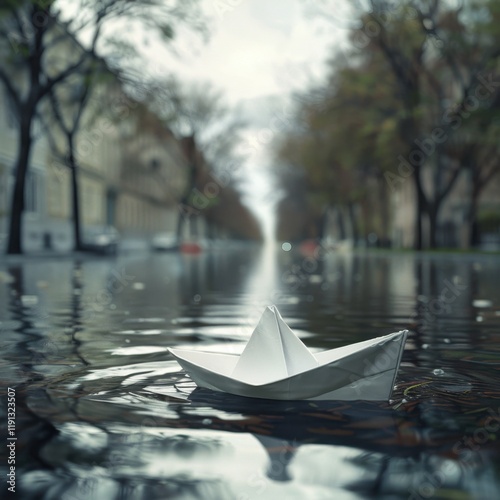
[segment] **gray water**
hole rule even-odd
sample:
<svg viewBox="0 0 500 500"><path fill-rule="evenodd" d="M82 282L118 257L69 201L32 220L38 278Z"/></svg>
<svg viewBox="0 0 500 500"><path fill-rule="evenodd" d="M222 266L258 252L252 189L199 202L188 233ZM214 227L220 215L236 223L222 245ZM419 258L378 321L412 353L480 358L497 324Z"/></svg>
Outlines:
<svg viewBox="0 0 500 500"><path fill-rule="evenodd" d="M386 253L285 252L279 247L231 245L190 256L175 253L126 255L115 258L68 258L6 259L0 265L0 335L2 429L6 428L7 386L15 389L16 416L15 427L16 492L19 498L68 499L321 499L396 498L491 499L500 497L500 256L481 255ZM278 402L240 398L197 388L166 351L171 346L231 353L240 353L266 305L276 304L285 320L312 350L328 349L407 328L411 331L391 402L336 401ZM6 478L8 460L1 455L2 478ZM2 495L9 484L2 482Z"/></svg>

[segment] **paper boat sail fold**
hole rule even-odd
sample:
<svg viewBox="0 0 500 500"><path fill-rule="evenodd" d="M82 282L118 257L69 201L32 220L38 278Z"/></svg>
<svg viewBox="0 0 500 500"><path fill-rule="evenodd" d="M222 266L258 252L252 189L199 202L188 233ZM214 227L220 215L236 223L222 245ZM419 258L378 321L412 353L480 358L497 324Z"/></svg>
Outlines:
<svg viewBox="0 0 500 500"><path fill-rule="evenodd" d="M318 361L303 343L292 331L284 321L276 308L272 306L266 308L259 322L238 361L232 373L233 377L239 380L254 383L264 383L270 380L276 380L300 373L318 366Z"/></svg>
<svg viewBox="0 0 500 500"><path fill-rule="evenodd" d="M388 400L392 392L408 331L403 331L330 350L313 354L285 323L275 306L267 307L241 355L233 355L174 349L168 349L198 386L242 396L283 400L313 399L368 400Z"/></svg>

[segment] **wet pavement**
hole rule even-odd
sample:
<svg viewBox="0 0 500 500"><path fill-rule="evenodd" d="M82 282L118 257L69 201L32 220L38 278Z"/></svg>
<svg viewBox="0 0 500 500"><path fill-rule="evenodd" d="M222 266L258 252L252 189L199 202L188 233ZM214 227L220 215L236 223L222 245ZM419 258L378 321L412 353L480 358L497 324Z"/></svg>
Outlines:
<svg viewBox="0 0 500 500"><path fill-rule="evenodd" d="M402 498L487 499L500 497L500 256L492 255L385 253L284 252L280 247L235 245L194 255L140 253L111 258L72 258L5 259L0 264L1 428L15 433L0 464L2 477L7 477L9 456L15 458L15 489L19 498L70 499L315 499ZM276 304L285 320L312 350L323 350L408 328L410 333L391 402L325 401L279 402L241 398L198 389L166 351L169 346L233 353L240 353L266 305ZM15 425L7 427L8 401L15 400Z"/></svg>

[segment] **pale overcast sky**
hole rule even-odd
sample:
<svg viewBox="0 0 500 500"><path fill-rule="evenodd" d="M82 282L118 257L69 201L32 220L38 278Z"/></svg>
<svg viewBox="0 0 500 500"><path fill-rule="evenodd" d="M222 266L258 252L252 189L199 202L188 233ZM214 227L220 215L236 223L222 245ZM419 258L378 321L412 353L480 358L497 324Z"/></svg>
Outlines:
<svg viewBox="0 0 500 500"><path fill-rule="evenodd" d="M178 58L164 50L149 54L154 62L155 72L174 72L184 79L210 81L223 90L232 103L272 94L282 94L301 87L323 75L323 62L330 53L334 44L341 44L347 31L338 25L326 24L319 19L308 18L304 15L313 0L210 0L202 0L201 4L205 12L211 19L211 37L206 45L194 37L181 32L174 44L179 54Z"/></svg>

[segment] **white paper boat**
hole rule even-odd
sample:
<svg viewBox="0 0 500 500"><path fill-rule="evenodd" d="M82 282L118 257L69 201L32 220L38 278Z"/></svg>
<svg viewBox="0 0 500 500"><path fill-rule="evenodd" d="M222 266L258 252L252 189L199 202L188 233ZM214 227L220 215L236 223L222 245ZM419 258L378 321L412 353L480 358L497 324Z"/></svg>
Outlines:
<svg viewBox="0 0 500 500"><path fill-rule="evenodd" d="M284 321L275 306L266 308L241 355L235 355L176 349L169 349L170 352L198 386L241 396L280 400L301 400L305 399L328 400L370 400L375 401L388 400L391 396L408 331L403 331L334 349L313 354L292 331Z"/></svg>

